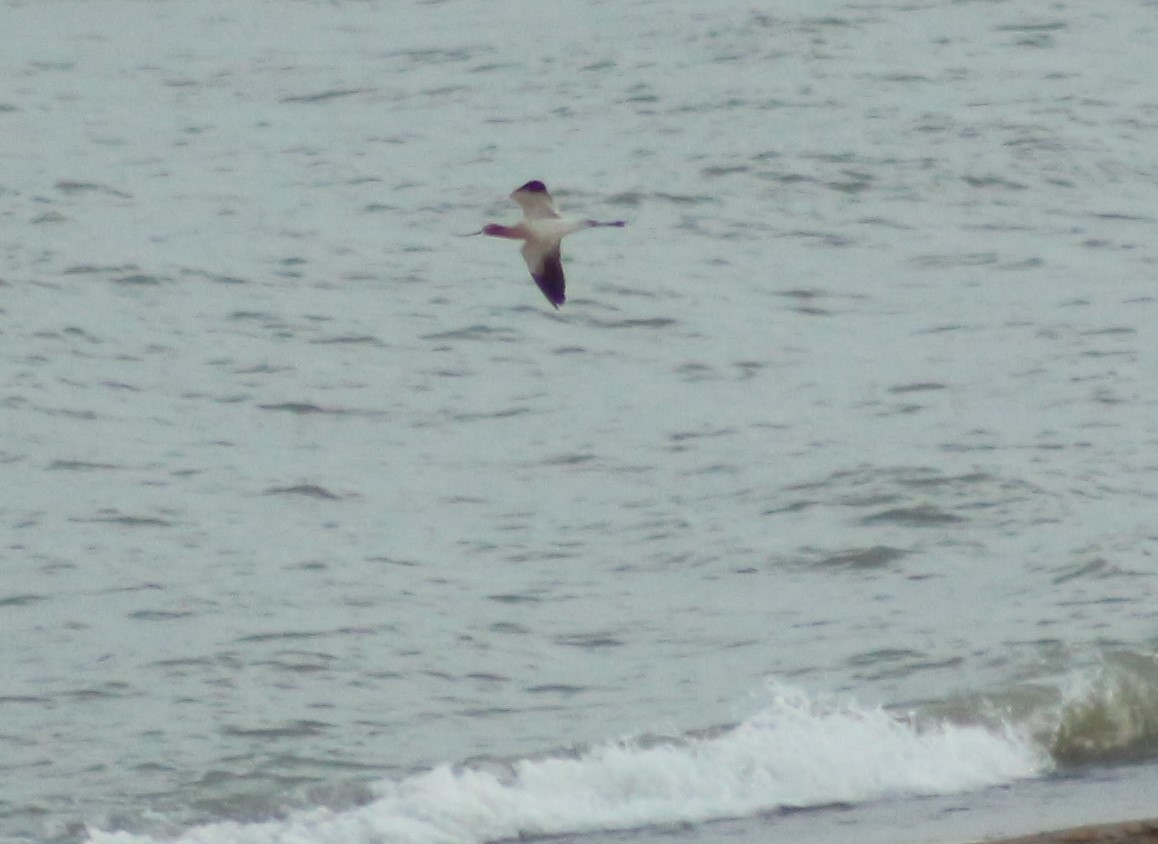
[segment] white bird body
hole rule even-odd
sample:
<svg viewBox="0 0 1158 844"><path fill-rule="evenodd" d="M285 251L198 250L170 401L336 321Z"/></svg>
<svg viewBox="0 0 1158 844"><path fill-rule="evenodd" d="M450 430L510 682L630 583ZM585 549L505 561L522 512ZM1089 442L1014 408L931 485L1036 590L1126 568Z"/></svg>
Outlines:
<svg viewBox="0 0 1158 844"><path fill-rule="evenodd" d="M523 240L522 254L534 280L548 300L557 309L565 300L565 280L562 267L560 246L563 238L575 232L594 227L624 227L624 221L605 222L577 219L565 219L558 214L544 184L537 180L526 183L509 195L524 211L524 219L514 226L489 224L477 233L495 237Z"/></svg>

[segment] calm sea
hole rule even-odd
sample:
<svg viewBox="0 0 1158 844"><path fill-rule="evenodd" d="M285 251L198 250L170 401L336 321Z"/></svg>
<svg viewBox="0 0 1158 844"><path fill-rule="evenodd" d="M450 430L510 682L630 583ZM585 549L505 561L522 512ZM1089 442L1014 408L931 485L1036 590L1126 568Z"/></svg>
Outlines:
<svg viewBox="0 0 1158 844"><path fill-rule="evenodd" d="M591 2L347 0L3 0L0 16L0 842L478 844L517 838L580 842L951 842L1048 825L1158 812L1158 106L1155 2L937 1L922 2ZM518 217L507 193L534 178L547 181L564 213L629 222L567 240L568 303L556 313L533 286L514 243L457 236Z"/></svg>

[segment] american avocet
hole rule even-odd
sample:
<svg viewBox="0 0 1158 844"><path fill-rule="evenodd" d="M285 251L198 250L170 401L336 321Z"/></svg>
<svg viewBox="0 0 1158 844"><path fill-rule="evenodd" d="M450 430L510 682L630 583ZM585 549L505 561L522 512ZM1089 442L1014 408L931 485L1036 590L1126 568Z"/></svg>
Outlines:
<svg viewBox="0 0 1158 844"><path fill-rule="evenodd" d="M594 227L624 227L625 221L602 222L589 219L564 219L559 215L543 182L533 179L517 189L509 195L523 210L524 218L513 227L490 223L474 234L525 241L521 251L534 280L542 292L556 309L565 301L565 281L561 260L560 247L562 238L572 233Z"/></svg>

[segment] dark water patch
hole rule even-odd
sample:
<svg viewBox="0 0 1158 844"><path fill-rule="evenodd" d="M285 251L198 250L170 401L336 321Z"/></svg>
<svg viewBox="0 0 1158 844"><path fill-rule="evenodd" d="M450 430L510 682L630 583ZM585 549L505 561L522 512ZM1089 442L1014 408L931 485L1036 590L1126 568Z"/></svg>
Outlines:
<svg viewBox="0 0 1158 844"><path fill-rule="evenodd" d="M184 269L180 271L181 276L199 278L218 284L231 285L243 285L248 283L247 280L236 276L216 274L201 270Z"/></svg>
<svg viewBox="0 0 1158 844"><path fill-rule="evenodd" d="M488 626L488 630L495 633L515 635L524 635L530 633L530 629L523 625L513 622L497 622Z"/></svg>
<svg viewBox="0 0 1158 844"><path fill-rule="evenodd" d="M227 318L236 321L261 321L269 323L276 323L279 325L284 325L279 316L274 314L264 312L239 310L229 314ZM273 371L272 369L267 371Z"/></svg>
<svg viewBox="0 0 1158 844"><path fill-rule="evenodd" d="M57 72L70 71L76 69L76 62L67 60L52 61L48 60L35 60L28 63L29 68L38 72Z"/></svg>
<svg viewBox="0 0 1158 844"><path fill-rule="evenodd" d="M933 505L917 505L919 506L894 508L862 518L860 522L864 525L871 525L889 523L912 527L933 527L966 522L964 518L945 511Z"/></svg>
<svg viewBox="0 0 1158 844"><path fill-rule="evenodd" d="M539 462L539 465L550 466L575 466L593 463L597 460L597 455L590 453L567 453L547 458Z"/></svg>
<svg viewBox="0 0 1158 844"><path fill-rule="evenodd" d="M285 96L278 100L282 103L319 103L350 96L366 93L372 93L374 89L362 88L352 88L348 89L334 89L306 94Z"/></svg>
<svg viewBox="0 0 1158 844"><path fill-rule="evenodd" d="M827 187L838 192L855 195L868 190L876 180L870 174L847 171L843 174L843 178L826 182Z"/></svg>
<svg viewBox="0 0 1158 844"><path fill-rule="evenodd" d="M256 664L295 674L311 674L330 670L337 657L331 654L307 651L285 651L277 653L272 659L257 662Z"/></svg>
<svg viewBox="0 0 1158 844"><path fill-rule="evenodd" d="M706 364L698 362L688 362L677 367L674 371L677 375L681 376L682 380L689 381L719 380L721 377L714 369Z"/></svg>
<svg viewBox="0 0 1158 844"><path fill-rule="evenodd" d="M1139 222L1152 223L1156 221L1153 217L1111 212L1104 212L1102 213L1095 213L1091 215L1097 219L1111 221L1134 222Z"/></svg>
<svg viewBox="0 0 1158 844"><path fill-rule="evenodd" d="M816 177L810 174L793 172L787 172L779 171L762 172L754 174L756 177L766 181L772 181L780 185L787 186L815 183L819 181Z"/></svg>
<svg viewBox="0 0 1158 844"><path fill-rule="evenodd" d="M874 681L907 677L919 671L932 671L959 668L965 661L962 657L953 657L939 660L923 659L921 654L914 651L910 657L902 657L895 660L882 660L865 667L872 667L876 669L866 674L864 679Z"/></svg>
<svg viewBox="0 0 1158 844"><path fill-rule="evenodd" d="M333 337L321 338L309 342L314 345L368 345L380 347L384 347L385 344L377 337L370 335L338 335Z"/></svg>
<svg viewBox="0 0 1158 844"><path fill-rule="evenodd" d="M30 593L21 593L4 597L0 597L0 609L12 607L20 607L31 606L49 600L49 596L45 595Z"/></svg>
<svg viewBox="0 0 1158 844"><path fill-rule="evenodd" d="M128 614L128 618L132 620L158 622L177 620L192 616L194 613L190 611L156 610L139 610Z"/></svg>
<svg viewBox="0 0 1158 844"><path fill-rule="evenodd" d="M931 268L984 266L998 263L998 254L991 252L974 252L972 253L946 254L933 254L921 255L913 258L909 261L918 266Z"/></svg>
<svg viewBox="0 0 1158 844"><path fill-rule="evenodd" d="M880 417L889 417L893 416L915 414L925 409L924 405L913 403L903 403L894 405L873 414Z"/></svg>
<svg viewBox="0 0 1158 844"><path fill-rule="evenodd" d="M470 672L463 676L467 679L491 683L508 683L512 681L512 678L508 676L486 672Z"/></svg>
<svg viewBox="0 0 1158 844"><path fill-rule="evenodd" d="M765 516L788 514L803 512L812 507L822 505L821 501L813 499L800 499L785 505L762 510L760 514Z"/></svg>
<svg viewBox="0 0 1158 844"><path fill-rule="evenodd" d="M505 560L515 563L536 562L573 559L581 555L576 552L557 548L553 550L537 550L533 551L521 550L506 555Z"/></svg>
<svg viewBox="0 0 1158 844"><path fill-rule="evenodd" d="M486 62L467 69L467 73L489 73L499 71L516 69L519 66L510 62ZM583 71L596 70L600 69L598 65L588 65L579 69Z"/></svg>
<svg viewBox="0 0 1158 844"><path fill-rule="evenodd" d="M1117 576L1128 576L1128 573L1110 565L1104 558L1099 557L1095 559L1072 566L1053 578L1051 582L1055 585L1060 585L1074 580L1087 579L1100 579Z"/></svg>
<svg viewBox="0 0 1158 844"><path fill-rule="evenodd" d="M646 299L659 299L661 294L656 291L639 286L604 282L598 285L598 289L602 292L609 294L617 299L628 298L632 297ZM579 301L592 302L588 299L586 300L575 300Z"/></svg>
<svg viewBox="0 0 1158 844"><path fill-rule="evenodd" d="M930 77L925 75L912 73L891 73L887 74L871 74L866 78L885 83L909 84L924 83L933 81Z"/></svg>
<svg viewBox="0 0 1158 844"><path fill-rule="evenodd" d="M720 428L708 430L675 432L669 435L668 439L675 443L682 443L690 440L705 439L711 439L723 436L728 436L737 432L732 428Z"/></svg>
<svg viewBox="0 0 1158 844"><path fill-rule="evenodd" d="M1125 335L1137 333L1135 328L1124 326L1113 326L1099 329L1092 329L1079 332L1079 336Z"/></svg>
<svg viewBox="0 0 1158 844"><path fill-rule="evenodd" d="M646 83L641 82L630 86L627 90L627 95L618 102L627 103L643 104L648 105L658 103L661 99L651 86Z"/></svg>
<svg viewBox="0 0 1158 844"><path fill-rule="evenodd" d="M275 273L278 277L288 279L300 279L304 277L303 268L307 265L308 261L304 258L296 256L292 256L280 260L275 263L278 268Z"/></svg>
<svg viewBox="0 0 1158 844"><path fill-rule="evenodd" d="M878 568L885 567L909 554L909 551L885 545L878 545L867 548L843 550L821 557L815 561L816 565L828 567L855 568Z"/></svg>
<svg viewBox="0 0 1158 844"><path fill-rule="evenodd" d="M677 320L669 318L656 317L652 318L638 318L619 320L603 320L589 317L588 322L600 328L623 329L643 328L648 329L658 329L670 327L677 324Z"/></svg>
<svg viewBox="0 0 1158 844"><path fill-rule="evenodd" d="M35 217L30 221L32 225L52 224L66 222L70 221L70 218L59 212L55 211L49 211Z"/></svg>
<svg viewBox="0 0 1158 844"><path fill-rule="evenodd" d="M148 667L164 669L203 668L211 666L215 664L213 660L201 657L183 657L179 658L166 659L154 661L148 664Z"/></svg>
<svg viewBox="0 0 1158 844"><path fill-rule="evenodd" d="M641 192L633 191L614 194L604 200L605 204L623 206L635 208L643 204L647 196Z"/></svg>
<svg viewBox="0 0 1158 844"><path fill-rule="evenodd" d="M716 202L715 198L710 196L703 196L676 194L658 192L652 195L657 199L676 205L695 205Z"/></svg>
<svg viewBox="0 0 1158 844"><path fill-rule="evenodd" d="M995 477L985 472L976 472L959 475L943 475L935 474L930 470L927 474L918 472L910 476L898 478L898 483L909 488L925 489L996 481Z"/></svg>
<svg viewBox="0 0 1158 844"><path fill-rule="evenodd" d="M578 685L566 684L544 684L526 687L525 690L528 694L543 695L555 695L565 697L574 697L592 691L590 687Z"/></svg>
<svg viewBox="0 0 1158 844"><path fill-rule="evenodd" d="M970 327L960 323L950 323L931 327L914 332L915 335L936 334L965 330Z"/></svg>
<svg viewBox="0 0 1158 844"><path fill-rule="evenodd" d="M813 288L794 288L785 290L775 291L773 295L794 300L797 305L791 309L798 313L811 316L832 316L835 312L828 308L822 307L816 303L821 299L829 296L828 292Z"/></svg>
<svg viewBox="0 0 1158 844"><path fill-rule="evenodd" d="M544 599L541 594L535 593L495 593L487 596L487 599L499 603L508 604L542 603Z"/></svg>
<svg viewBox="0 0 1158 844"><path fill-rule="evenodd" d="M76 471L80 472L95 471L116 470L122 468L113 464L75 460L54 460L45 468L50 471Z"/></svg>
<svg viewBox="0 0 1158 844"><path fill-rule="evenodd" d="M366 562L378 563L382 563L390 565L414 568L419 567L419 563L413 560L402 559L384 555L375 555L366 558Z"/></svg>
<svg viewBox="0 0 1158 844"><path fill-rule="evenodd" d="M294 720L279 725L267 727L246 727L231 725L227 725L221 728L221 734L232 737L260 739L264 741L312 737L324 734L332 725L324 722L309 720Z"/></svg>
<svg viewBox="0 0 1158 844"><path fill-rule="evenodd" d="M391 51L383 54L383 58L404 58L415 64L433 65L462 62L472 60L474 56L474 50L466 48L425 48L423 49L410 49ZM428 0L427 5L438 5L438 3Z"/></svg>
<svg viewBox="0 0 1158 844"><path fill-rule="evenodd" d="M1061 21L1056 22L1042 23L1022 23L1002 24L994 27L994 31L999 32L1054 32L1064 30L1068 28L1068 23Z"/></svg>
<svg viewBox="0 0 1158 844"><path fill-rule="evenodd" d="M813 301L828 295L828 292L814 288L792 288L788 289L775 291L774 295L793 299L801 301Z"/></svg>
<svg viewBox="0 0 1158 844"><path fill-rule="evenodd" d="M922 652L909 649L879 649L850 656L847 660L848 664L855 667L871 666L883 663L893 663L906 660L920 659L925 656Z"/></svg>
<svg viewBox="0 0 1158 844"><path fill-rule="evenodd" d="M751 168L746 165L721 165L701 169L701 174L708 178L734 175L749 172Z"/></svg>
<svg viewBox="0 0 1158 844"><path fill-rule="evenodd" d="M1000 25L994 28L994 32L1014 34L1018 36L1013 43L1018 46L1041 48L1049 48L1055 46L1054 34L1067 29L1067 24L1063 22L1053 23L1032 23Z"/></svg>
<svg viewBox="0 0 1158 844"><path fill-rule="evenodd" d="M422 335L421 339L433 341L462 340L489 341L495 341L507 343L516 341L519 337L518 333L510 329L502 328L487 325L475 324L464 328L430 334Z"/></svg>
<svg viewBox="0 0 1158 844"><path fill-rule="evenodd" d="M98 515L85 517L73 517L68 520L75 523L103 523L119 525L129 527L171 527L178 524L171 519L155 516L147 516L126 514L115 511L100 511Z"/></svg>
<svg viewBox="0 0 1158 844"><path fill-rule="evenodd" d="M142 273L135 273L126 275L120 276L109 279L113 283L128 286L140 287L159 286L163 284L172 282L172 279L164 276Z"/></svg>
<svg viewBox="0 0 1158 844"><path fill-rule="evenodd" d="M1037 257L1022 259L1023 260L1010 261L1000 265L1000 269L1004 271L1021 271L1038 269L1045 266L1045 261Z"/></svg>
<svg viewBox="0 0 1158 844"><path fill-rule="evenodd" d="M160 584L147 581L124 586L116 587L106 590L107 594L113 594L124 593L128 594L140 592L164 591L164 587Z"/></svg>
<svg viewBox="0 0 1158 844"><path fill-rule="evenodd" d="M68 196L87 193L107 195L131 200L132 195L109 186L96 183L67 180L61 180L56 183L56 189Z"/></svg>
<svg viewBox="0 0 1158 844"><path fill-rule="evenodd" d="M786 237L798 238L809 241L832 247L846 247L852 245L854 241L847 236L831 232L812 231L804 230L793 230L786 233Z"/></svg>
<svg viewBox="0 0 1158 844"><path fill-rule="evenodd" d="M122 265L104 265L80 264L69 266L63 270L61 274L70 275L128 273L132 273L141 269L136 265L132 264Z"/></svg>
<svg viewBox="0 0 1158 844"><path fill-rule="evenodd" d="M319 485L313 484L299 484L285 487L270 487L263 491L263 495L281 495L298 496L315 499L336 501L346 499L352 496L337 494Z"/></svg>
<svg viewBox="0 0 1158 844"><path fill-rule="evenodd" d="M375 417L387 415L385 411L376 411L360 409L324 407L308 402L283 402L285 403L262 404L256 405L259 409L278 412L286 412L301 416L319 415L324 416L356 416Z"/></svg>
<svg viewBox="0 0 1158 844"><path fill-rule="evenodd" d="M77 700L100 700L126 698L135 694L130 686L126 683L118 681L111 681L96 686L79 688L64 692L61 697Z"/></svg>
<svg viewBox="0 0 1158 844"><path fill-rule="evenodd" d="M51 416L57 416L86 421L92 421L99 418L95 411L60 407L31 407L35 411ZM13 407L28 406L27 401L19 397L9 397L0 403L0 406Z"/></svg>
<svg viewBox="0 0 1158 844"><path fill-rule="evenodd" d="M983 176L962 176L962 181L969 186L978 189L993 189L1019 191L1027 189L1028 185L995 175L985 175Z"/></svg>
<svg viewBox="0 0 1158 844"><path fill-rule="evenodd" d="M531 408L523 406L518 406L510 408L489 412L458 413L451 416L452 420L467 422L510 418L527 414L532 412Z"/></svg>
<svg viewBox="0 0 1158 844"><path fill-rule="evenodd" d="M444 85L422 89L421 94L428 97L439 97L471 90L468 86L462 85ZM567 116L571 115L571 110L564 106L552 110L552 114L560 116Z"/></svg>
<svg viewBox="0 0 1158 844"><path fill-rule="evenodd" d="M292 640L314 639L332 635L331 631L278 631L274 632L250 634L236 639L235 642L248 644Z"/></svg>
<svg viewBox="0 0 1158 844"><path fill-rule="evenodd" d="M50 703L52 699L43 697L31 695L0 695L0 706L12 704L13 705L23 704L26 705L41 705Z"/></svg>
<svg viewBox="0 0 1158 844"><path fill-rule="evenodd" d="M620 639L605 633L585 633L581 634L561 635L554 638L555 643L563 646L594 650L625 646L625 642Z"/></svg>
<svg viewBox="0 0 1158 844"><path fill-rule="evenodd" d="M932 391L946 389L946 385L938 382L915 382L910 384L896 386L888 388L888 393L901 394L915 392L919 392Z"/></svg>
<svg viewBox="0 0 1158 844"><path fill-rule="evenodd" d="M864 217L857 220L858 224L869 226L876 226L890 229L898 231L911 231L914 227L899 221L880 216L873 216L869 217Z"/></svg>

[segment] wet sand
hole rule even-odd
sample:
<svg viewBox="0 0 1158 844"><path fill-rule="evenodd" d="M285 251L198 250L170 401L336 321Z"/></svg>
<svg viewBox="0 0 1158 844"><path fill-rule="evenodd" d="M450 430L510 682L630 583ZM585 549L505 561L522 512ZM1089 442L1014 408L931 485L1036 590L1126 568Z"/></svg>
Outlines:
<svg viewBox="0 0 1158 844"><path fill-rule="evenodd" d="M1107 841L1116 844L1158 844L1158 818L1149 820L1091 825L1004 839L984 839L994 844L1102 844Z"/></svg>

